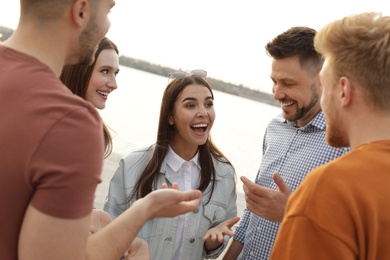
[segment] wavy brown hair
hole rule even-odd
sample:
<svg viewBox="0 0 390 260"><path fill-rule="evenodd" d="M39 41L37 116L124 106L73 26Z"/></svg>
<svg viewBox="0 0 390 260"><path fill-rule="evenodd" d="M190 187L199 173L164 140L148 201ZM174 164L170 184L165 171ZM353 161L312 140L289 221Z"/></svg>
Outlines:
<svg viewBox="0 0 390 260"><path fill-rule="evenodd" d="M111 49L115 51L119 56L119 52L117 47L112 41L105 37L100 42L94 56L94 62L89 65L77 64L64 66L64 67L60 76L61 81L75 94L85 99L88 87L94 68L97 59L102 51L107 49ZM113 145L112 144L112 138L108 128L104 122L103 124L103 129L105 145L104 148L104 158L106 158L111 154Z"/></svg>
<svg viewBox="0 0 390 260"><path fill-rule="evenodd" d="M208 82L204 79L194 75L183 78L176 78L168 85L164 92L161 104L157 138L153 154L151 158L139 178L133 190L128 199L129 202L132 199L138 199L144 197L155 189L157 189L157 181L161 166L167 154L169 145L173 138L175 133L175 126L169 124L169 118L174 114L174 104L181 92L188 86L193 84L202 85L209 89L213 99L214 97L212 90ZM200 174L201 177L198 189L203 192L210 184L212 185L209 200L211 199L214 189L214 182L216 174L212 158L214 157L217 160L221 162L231 164L227 158L223 154L214 144L211 139L211 136L209 135L205 144L199 146L199 159L201 171Z"/></svg>

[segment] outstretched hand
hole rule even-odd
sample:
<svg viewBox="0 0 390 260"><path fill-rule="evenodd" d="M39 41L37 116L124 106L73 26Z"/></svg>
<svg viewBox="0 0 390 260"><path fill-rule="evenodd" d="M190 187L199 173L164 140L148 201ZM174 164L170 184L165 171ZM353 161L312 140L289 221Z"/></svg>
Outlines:
<svg viewBox="0 0 390 260"><path fill-rule="evenodd" d="M291 193L291 189L288 187L280 176L278 172L274 172L273 178L279 189L277 190L269 189L259 185L251 181L247 178L243 176L240 178L243 183L243 187L245 194L246 206L250 211L258 216L262 217L271 221L277 222L281 222L283 218L285 209L287 202L288 198Z"/></svg>
<svg viewBox="0 0 390 260"><path fill-rule="evenodd" d="M167 188L164 184L161 189L155 190L147 195L143 200L150 204L150 208L153 218L160 217L173 217L187 213L196 210L203 194L198 190L180 191L178 186L175 182L171 188Z"/></svg>
<svg viewBox="0 0 390 260"><path fill-rule="evenodd" d="M236 224L240 219L240 217L235 217L233 218L225 221L221 223L215 227L208 230L203 238L204 241L210 240L215 242L216 240L217 242L222 243L224 239L224 235L232 236L235 234L234 233L231 229L235 223Z"/></svg>

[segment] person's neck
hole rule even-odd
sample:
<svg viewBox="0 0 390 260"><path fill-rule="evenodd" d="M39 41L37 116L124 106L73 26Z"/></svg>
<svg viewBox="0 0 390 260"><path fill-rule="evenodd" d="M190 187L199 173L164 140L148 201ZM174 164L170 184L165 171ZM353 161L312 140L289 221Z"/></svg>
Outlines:
<svg viewBox="0 0 390 260"><path fill-rule="evenodd" d="M318 103L310 109L302 119L296 121L296 125L299 127L305 127L313 118L317 116L317 114L321 112L321 108L319 103Z"/></svg>
<svg viewBox="0 0 390 260"><path fill-rule="evenodd" d="M371 112L365 114L361 113L358 118L355 118L352 122L351 126L348 133L351 150L363 144L370 143L375 141L386 140L390 140L390 131L389 133L390 125L390 112L386 113L375 113L371 111Z"/></svg>
<svg viewBox="0 0 390 260"><path fill-rule="evenodd" d="M55 74L59 77L65 62L66 56L65 44L60 44L61 40L58 36L58 33L54 34L49 30L42 29L38 31L30 26L20 26L20 24L13 34L8 40L4 42L4 45L15 50L31 56L37 59L52 69Z"/></svg>
<svg viewBox="0 0 390 260"><path fill-rule="evenodd" d="M199 146L195 145L193 147L185 146L179 144L174 142L171 142L170 145L171 149L184 160L189 161L195 156L199 148Z"/></svg>

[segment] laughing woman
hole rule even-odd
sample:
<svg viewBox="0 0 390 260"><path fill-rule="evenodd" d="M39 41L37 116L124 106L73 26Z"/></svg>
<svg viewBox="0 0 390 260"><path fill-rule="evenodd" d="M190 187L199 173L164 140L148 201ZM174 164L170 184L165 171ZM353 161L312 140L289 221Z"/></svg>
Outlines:
<svg viewBox="0 0 390 260"><path fill-rule="evenodd" d="M75 94L92 103L93 106L100 110L105 108L107 98L111 92L117 89L116 77L119 72L119 52L117 46L106 37L101 40L95 53L95 58L93 63L89 65L80 64L64 66L63 70L60 77L61 81ZM108 127L103 123L103 129L105 144L105 159L111 154L112 148L112 139Z"/></svg>
<svg viewBox="0 0 390 260"><path fill-rule="evenodd" d="M67 65L63 68L60 78L65 85L75 94L88 101L98 109L104 109L109 94L113 91L117 89L116 77L119 72L119 52L117 46L106 37L101 40L95 53L95 58L93 63L88 65L83 64ZM149 258L147 244L141 239L136 238L125 253L126 259L135 259L140 260ZM112 220L111 216L99 209L94 209L92 216L90 231L91 234L95 233L101 229ZM112 140L109 130L105 124L103 124L103 132L105 143L104 152L105 150L105 159L109 156L112 150Z"/></svg>
<svg viewBox="0 0 390 260"><path fill-rule="evenodd" d="M138 235L146 240L149 245L151 259L192 259L217 258L222 252L233 233L230 229L238 220L236 205L235 178L235 170L229 161L213 143L209 134L215 118L213 90L205 79L194 71L179 78L174 78L165 90L161 105L160 116L156 144L144 149L137 149L121 160L119 166L110 182L109 193L104 208L114 218L121 214L138 199L144 197L153 190L160 188L171 187L182 190L199 189L204 193L197 210L175 218L162 218L154 219L146 223Z"/></svg>

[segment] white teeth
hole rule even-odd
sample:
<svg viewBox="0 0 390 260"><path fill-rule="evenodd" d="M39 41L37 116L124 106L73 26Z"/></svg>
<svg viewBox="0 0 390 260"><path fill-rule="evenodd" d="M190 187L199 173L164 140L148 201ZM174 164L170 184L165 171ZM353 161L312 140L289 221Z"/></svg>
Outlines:
<svg viewBox="0 0 390 260"><path fill-rule="evenodd" d="M190 126L196 128L201 127L207 127L207 124L197 124L196 125L192 125Z"/></svg>
<svg viewBox="0 0 390 260"><path fill-rule="evenodd" d="M281 103L281 105L284 106L282 107L291 105L295 102L290 102L288 103Z"/></svg>
<svg viewBox="0 0 390 260"><path fill-rule="evenodd" d="M100 91L98 91L96 92L102 95L107 96L108 96L109 93L104 92Z"/></svg>

